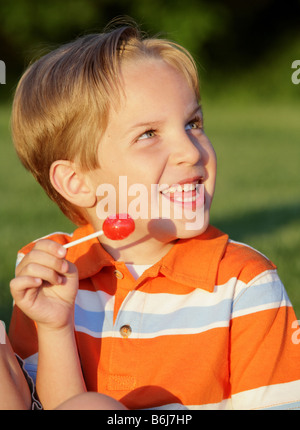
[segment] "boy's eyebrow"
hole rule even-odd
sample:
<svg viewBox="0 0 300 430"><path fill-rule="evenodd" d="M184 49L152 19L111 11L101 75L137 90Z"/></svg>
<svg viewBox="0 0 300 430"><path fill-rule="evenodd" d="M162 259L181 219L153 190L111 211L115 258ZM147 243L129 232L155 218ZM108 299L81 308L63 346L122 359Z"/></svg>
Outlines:
<svg viewBox="0 0 300 430"><path fill-rule="evenodd" d="M143 127L152 127L154 126L159 127L165 121L161 120L154 120L152 121L144 121L137 123L133 124L130 128L130 131L136 128ZM202 105L198 105L187 115L187 119L188 118L192 117L198 113L203 117L202 109Z"/></svg>
<svg viewBox="0 0 300 430"><path fill-rule="evenodd" d="M188 115L188 117L193 116L197 113L198 113L203 117L202 107L201 105L197 105L195 109L189 114L191 115Z"/></svg>
<svg viewBox="0 0 300 430"><path fill-rule="evenodd" d="M164 122L161 120L154 120L152 121L144 121L137 123L133 124L130 128L129 131L134 130L136 128L145 127L158 126L162 124Z"/></svg>

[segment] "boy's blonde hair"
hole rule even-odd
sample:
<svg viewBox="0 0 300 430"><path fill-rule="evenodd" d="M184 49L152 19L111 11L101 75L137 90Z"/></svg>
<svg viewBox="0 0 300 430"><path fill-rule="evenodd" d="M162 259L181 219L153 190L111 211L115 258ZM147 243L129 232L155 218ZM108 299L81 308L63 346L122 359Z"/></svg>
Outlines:
<svg viewBox="0 0 300 430"><path fill-rule="evenodd" d="M18 155L24 165L34 176L50 197L73 222L79 225L87 223L80 210L66 200L54 189L49 178L49 171L52 163L58 159L76 161L83 171L98 168L97 149L102 134L106 131L110 106L117 100L120 87L120 69L123 61L147 58L162 59L183 73L199 101L199 89L197 69L192 57L184 48L173 42L157 38L144 37L135 26L127 25L99 34L86 35L47 54L31 65L24 74L18 85L14 99L12 115L12 131L14 144Z"/></svg>

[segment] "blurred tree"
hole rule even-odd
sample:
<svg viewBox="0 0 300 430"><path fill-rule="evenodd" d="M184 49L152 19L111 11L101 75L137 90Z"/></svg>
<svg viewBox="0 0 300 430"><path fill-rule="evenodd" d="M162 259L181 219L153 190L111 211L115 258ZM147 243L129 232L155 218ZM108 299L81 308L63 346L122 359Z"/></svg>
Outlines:
<svg viewBox="0 0 300 430"><path fill-rule="evenodd" d="M23 48L42 41L56 41L65 36L70 34L72 30L85 25L93 19L96 10L95 6L95 2L87 0L66 0L62 2L59 0L45 0L41 1L33 0L34 1L21 0L7 1L5 0L0 3L1 16L3 17L1 28L1 33L11 40L12 44Z"/></svg>
<svg viewBox="0 0 300 430"><path fill-rule="evenodd" d="M151 2L147 1L138 1L135 6L134 11L142 23L150 27L151 32L157 32L168 38L175 40L185 46L195 55L199 55L203 51L203 47L209 41L212 36L223 35L227 28L228 16L227 9L221 3L202 0L191 0L187 1L177 0L152 0Z"/></svg>
<svg viewBox="0 0 300 430"><path fill-rule="evenodd" d="M22 71L32 58L37 56L38 52L68 41L81 34L99 31L114 17L120 15L131 15L141 26L142 30L154 34L158 33L181 43L191 51L201 65L209 70L210 75L221 73L222 75L236 70L247 70L250 63L252 68L263 62L267 52L278 52L279 42L283 40L290 41L300 37L299 17L300 13L300 0L290 0L284 3L280 0L254 0L247 2L235 0L77 0L0 0L0 57L7 65L7 79L15 79Z"/></svg>
<svg viewBox="0 0 300 430"><path fill-rule="evenodd" d="M33 54L31 49L64 42L83 32L94 29L98 31L111 19L117 15L127 14L133 16L137 21L142 23L146 31L161 32L183 44L196 53L201 47L213 34L218 34L224 27L224 19L219 12L225 9L219 4L213 5L209 2L204 0L189 0L189 2L183 2L179 0L132 0L128 3L121 0L116 0L112 2L108 0L52 0L13 0L2 0L0 4L0 16L4 18L0 30L1 54L10 58L17 52L19 60L24 61L24 57Z"/></svg>
<svg viewBox="0 0 300 430"><path fill-rule="evenodd" d="M25 60L24 59L33 48L40 47L44 44L59 43L73 36L73 32L76 32L93 20L96 12L96 6L95 2L87 0L51 0L37 1L17 0L11 1L3 0L0 4L0 13L2 25L0 31L1 49L10 59L17 54L18 58L14 62L15 64Z"/></svg>

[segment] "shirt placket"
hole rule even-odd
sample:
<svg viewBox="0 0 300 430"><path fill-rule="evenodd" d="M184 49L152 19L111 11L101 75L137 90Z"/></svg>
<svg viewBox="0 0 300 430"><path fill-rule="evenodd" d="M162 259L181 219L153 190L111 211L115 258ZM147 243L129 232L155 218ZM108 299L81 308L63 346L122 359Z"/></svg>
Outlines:
<svg viewBox="0 0 300 430"><path fill-rule="evenodd" d="M137 383L137 379L136 370L137 366L135 350L138 340L138 330L142 313L129 310L130 306L130 299L134 296L136 283L124 264L120 263L114 270L114 275L117 280L117 286L115 296L113 323L113 334L110 354L109 371L107 387L107 391L132 391L135 387Z"/></svg>

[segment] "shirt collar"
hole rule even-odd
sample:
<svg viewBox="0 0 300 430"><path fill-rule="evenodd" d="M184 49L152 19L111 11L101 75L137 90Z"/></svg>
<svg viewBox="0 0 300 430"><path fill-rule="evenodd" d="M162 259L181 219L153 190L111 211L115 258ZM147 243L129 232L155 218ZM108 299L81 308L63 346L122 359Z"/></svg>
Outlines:
<svg viewBox="0 0 300 430"><path fill-rule="evenodd" d="M205 233L196 237L189 239L182 239L178 240L167 254L159 261L147 270L147 276L157 276L159 271L171 280L175 281L194 288L200 288L212 292L215 286L218 269L219 264L224 254L228 241L228 236L212 226L209 226ZM84 279L92 276L98 273L103 267L118 264L104 249L100 244L97 238L82 243L68 249L67 259L76 264L79 275L79 279ZM92 233L94 229L89 225L78 228L70 239L74 240Z"/></svg>
<svg viewBox="0 0 300 430"><path fill-rule="evenodd" d="M162 258L161 272L175 281L194 288L200 288L210 292L214 291L219 265L225 251L228 241L228 236L213 226L209 226L205 233L190 239L182 239L177 242L167 255Z"/></svg>
<svg viewBox="0 0 300 430"><path fill-rule="evenodd" d="M79 278L81 280L92 276L98 273L105 266L114 265L115 262L112 256L106 252L99 242L98 238L94 238L70 248L68 250L66 258L77 266ZM70 241L74 241L95 232L90 224L77 228L70 239Z"/></svg>

